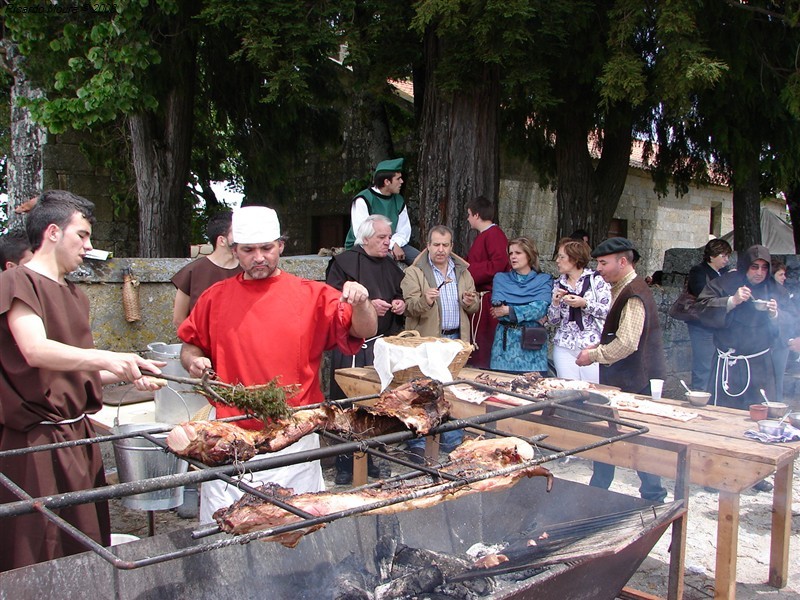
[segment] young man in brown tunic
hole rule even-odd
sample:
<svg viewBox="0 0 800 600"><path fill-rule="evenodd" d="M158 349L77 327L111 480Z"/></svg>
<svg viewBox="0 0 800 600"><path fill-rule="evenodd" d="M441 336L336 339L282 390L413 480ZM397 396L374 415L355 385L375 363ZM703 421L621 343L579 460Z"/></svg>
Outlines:
<svg viewBox="0 0 800 600"><path fill-rule="evenodd" d="M643 279L636 274L634 266L640 255L629 239L617 237L606 240L597 246L591 256L597 259L597 271L611 286L612 303L601 336L600 345L582 350L575 362L579 366L587 366L595 362L600 363L600 383L618 387L627 392L650 395L650 378L663 379L666 371L661 331L658 319L658 310L651 291ZM640 471L638 475L641 481L640 494L643 499L663 502L667 492L658 476ZM595 461L590 485L608 489L614 477L615 466Z"/></svg>
<svg viewBox="0 0 800 600"><path fill-rule="evenodd" d="M99 411L102 405L102 384L133 380L138 390L154 390L158 385L143 377L140 368L159 373L160 363L129 354L94 349L90 327L88 298L64 277L79 266L90 249L94 204L66 191L45 191L28 215L26 227L34 255L26 265L0 273L0 413L0 451L95 437L95 430L86 415ZM0 458L0 471L34 498L106 485L99 446L88 445ZM4 542L0 546L0 572L84 551L83 546L35 512L2 520ZM55 509L57 514L101 544L109 545L110 527L107 502ZM0 504L20 499L0 484Z"/></svg>
<svg viewBox="0 0 800 600"><path fill-rule="evenodd" d="M185 266L174 275L171 280L176 289L173 311L173 323L178 328L189 314L201 294L215 283L236 275L242 272L238 259L232 252L233 240L231 228L232 212L226 211L212 216L206 229L207 237L214 248L210 255L201 257Z"/></svg>

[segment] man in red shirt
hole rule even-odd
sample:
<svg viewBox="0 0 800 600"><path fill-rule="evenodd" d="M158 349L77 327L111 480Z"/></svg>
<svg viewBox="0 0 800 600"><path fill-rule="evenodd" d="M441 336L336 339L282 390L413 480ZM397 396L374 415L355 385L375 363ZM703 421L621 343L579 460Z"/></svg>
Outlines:
<svg viewBox="0 0 800 600"><path fill-rule="evenodd" d="M474 280L477 290L481 295L481 308L471 316L474 350L469 360L470 365L477 368L489 368L492 343L498 321L490 314L492 284L494 275L499 272L505 272L510 270L508 255L508 239L499 226L494 223L494 206L486 197L479 196L467 205L467 219L470 227L479 232L466 257L469 272Z"/></svg>
<svg viewBox="0 0 800 600"><path fill-rule="evenodd" d="M341 291L319 282L306 280L284 272L278 266L284 243L275 211L265 207L252 206L235 210L232 224L234 249L244 273L215 284L202 294L189 316L179 328L178 335L184 341L180 360L192 377L200 377L206 369L213 368L221 381L248 386L266 383L279 376L281 385L300 384L301 390L289 401L295 407L324 401L320 387L319 368L323 351L338 348L345 353L354 354L360 349L364 339L375 334L377 327L377 315L364 286L354 281L345 282ZM297 493L323 490L324 486L319 461L313 461L246 475L247 482L271 481L293 489ZM203 483L201 494L200 521L210 522L215 509L228 506L243 494L235 487L219 481ZM279 453L290 454L319 447L318 435L312 433ZM216 417L239 415L242 411L228 406L216 405ZM257 418L236 422L242 428L259 429L264 426Z"/></svg>

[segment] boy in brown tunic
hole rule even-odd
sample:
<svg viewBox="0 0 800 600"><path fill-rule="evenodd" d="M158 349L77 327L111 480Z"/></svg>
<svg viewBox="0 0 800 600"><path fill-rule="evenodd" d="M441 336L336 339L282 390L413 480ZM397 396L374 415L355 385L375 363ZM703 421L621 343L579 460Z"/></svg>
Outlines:
<svg viewBox="0 0 800 600"><path fill-rule="evenodd" d="M132 380L140 391L156 389L157 385L142 376L141 367L158 374L160 363L129 354L94 349L90 327L88 298L64 277L80 265L89 249L94 205L84 198L59 190L44 193L28 215L26 227L34 255L26 265L0 273L0 411L0 451L92 437L96 435L87 415L98 411L102 405L102 384ZM106 485L99 446L91 445L0 458L0 471L34 498ZM0 545L0 572L84 551L85 547L36 513L1 520L5 542ZM56 509L56 513L98 542L108 546L110 533L107 502ZM0 484L0 503L14 502L19 498Z"/></svg>

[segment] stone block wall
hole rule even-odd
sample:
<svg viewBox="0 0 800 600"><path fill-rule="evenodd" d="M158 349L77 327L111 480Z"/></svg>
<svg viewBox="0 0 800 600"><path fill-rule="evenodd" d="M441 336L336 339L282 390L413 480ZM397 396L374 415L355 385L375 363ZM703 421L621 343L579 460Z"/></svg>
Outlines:
<svg viewBox="0 0 800 600"><path fill-rule="evenodd" d="M135 256L138 252L138 225L135 217L129 218L115 210L112 195L115 189L115 183L108 169L92 164L80 146L92 143L91 133L68 132L63 134L48 136L47 144L42 145L43 189L65 189L82 196L94 202L96 207L96 222L93 227L92 242L96 248L112 252L116 256ZM123 148L119 148L120 154L127 151Z"/></svg>
<svg viewBox="0 0 800 600"><path fill-rule="evenodd" d="M643 256L636 270L644 275L661 269L666 251L674 247L703 248L709 238L711 207L720 207L720 235L732 230L732 200L730 190L719 186L690 189L687 195L676 198L673 191L666 197L661 198L656 195L650 175L645 170L631 168L615 216L627 221L628 235ZM549 254L556 243L557 213L555 191L540 188L533 169L524 163L509 161L503 165L500 188L500 225L509 237L524 236L532 237L543 255Z"/></svg>
<svg viewBox="0 0 800 600"><path fill-rule="evenodd" d="M81 267L69 276L90 298L90 320L96 348L127 352L144 352L151 342L177 343L176 329L172 323L172 309L176 290L169 279L192 259L161 259L121 258L108 261L87 260ZM324 280L328 259L315 256L284 257L281 261L281 268L302 277L317 280ZM134 278L139 281L139 295L142 319L131 324L125 320L122 302L122 274L125 267L131 268Z"/></svg>

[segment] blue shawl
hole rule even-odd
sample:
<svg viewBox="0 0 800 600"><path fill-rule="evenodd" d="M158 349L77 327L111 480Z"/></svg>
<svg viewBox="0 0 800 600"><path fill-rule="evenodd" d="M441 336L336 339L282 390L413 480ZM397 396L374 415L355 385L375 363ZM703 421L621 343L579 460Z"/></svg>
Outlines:
<svg viewBox="0 0 800 600"><path fill-rule="evenodd" d="M492 295L492 302L500 301L510 305L518 305L527 304L537 300L542 300L550 303L552 291L552 278L549 274L537 272L533 270L527 275L521 275L514 270L496 274L493 280Z"/></svg>

